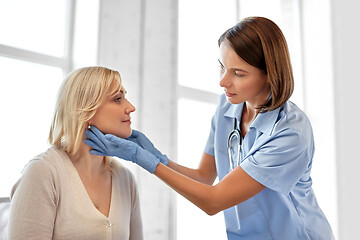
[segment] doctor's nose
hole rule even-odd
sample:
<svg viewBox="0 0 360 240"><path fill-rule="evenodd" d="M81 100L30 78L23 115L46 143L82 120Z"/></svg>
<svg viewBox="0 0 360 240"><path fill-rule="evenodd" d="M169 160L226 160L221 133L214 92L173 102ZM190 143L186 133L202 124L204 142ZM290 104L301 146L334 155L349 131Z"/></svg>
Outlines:
<svg viewBox="0 0 360 240"><path fill-rule="evenodd" d="M220 75L220 80L219 85L224 88L226 88L230 86L231 85L231 81L226 73Z"/></svg>

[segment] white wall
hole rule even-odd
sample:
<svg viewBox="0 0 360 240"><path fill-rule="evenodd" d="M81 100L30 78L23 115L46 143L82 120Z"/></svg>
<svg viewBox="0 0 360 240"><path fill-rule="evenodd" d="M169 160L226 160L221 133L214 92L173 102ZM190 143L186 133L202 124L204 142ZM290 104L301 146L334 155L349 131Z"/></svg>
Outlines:
<svg viewBox="0 0 360 240"><path fill-rule="evenodd" d="M358 151L360 143L359 137L360 135L360 113L358 108L359 102L360 76L359 78L360 34L359 26L360 20L360 2L351 0L331 0L332 18L333 63L334 85L336 140L336 151L338 187L339 240L357 239L359 235L360 198L359 189L359 181L360 159Z"/></svg>

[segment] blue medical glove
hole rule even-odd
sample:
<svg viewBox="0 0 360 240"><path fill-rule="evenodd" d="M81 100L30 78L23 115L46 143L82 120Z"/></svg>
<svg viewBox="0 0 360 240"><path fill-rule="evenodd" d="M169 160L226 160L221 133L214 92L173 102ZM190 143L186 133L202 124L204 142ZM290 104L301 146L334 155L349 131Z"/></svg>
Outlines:
<svg viewBox="0 0 360 240"><path fill-rule="evenodd" d="M168 157L160 152L158 149L156 149L152 142L141 132L140 131L132 130L132 135L128 138L127 139L133 142L134 142L144 149L155 155L155 156L159 158L161 163L165 165L168 165L169 161Z"/></svg>
<svg viewBox="0 0 360 240"><path fill-rule="evenodd" d="M153 154L140 147L140 146L133 142L125 139L120 138L111 134L107 134L105 135L99 130L96 127L92 126L89 130L86 130L86 134L87 138L84 142L93 149L89 153L102 156L115 156L125 160L131 161L137 164L145 169L151 173L155 172L156 168L160 161L160 159Z"/></svg>

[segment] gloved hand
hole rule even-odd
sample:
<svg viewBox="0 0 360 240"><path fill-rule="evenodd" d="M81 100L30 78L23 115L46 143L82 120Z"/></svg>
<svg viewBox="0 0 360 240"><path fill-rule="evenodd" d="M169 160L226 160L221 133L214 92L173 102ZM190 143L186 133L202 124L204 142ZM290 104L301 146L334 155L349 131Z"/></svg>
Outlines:
<svg viewBox="0 0 360 240"><path fill-rule="evenodd" d="M132 130L132 135L128 138L127 139L133 142L134 142L147 151L148 151L153 154L160 159L160 162L165 165L168 165L169 161L168 157L160 152L158 149L156 149L152 142L141 132L140 131Z"/></svg>
<svg viewBox="0 0 360 240"><path fill-rule="evenodd" d="M93 149L89 153L102 156L114 156L118 157L122 159L131 161L137 164L145 169L151 173L155 172L156 168L160 161L158 157L142 148L134 142L124 139L118 137L111 134L107 134L105 135L99 130L96 127L92 126L85 133L87 137L84 142Z"/></svg>

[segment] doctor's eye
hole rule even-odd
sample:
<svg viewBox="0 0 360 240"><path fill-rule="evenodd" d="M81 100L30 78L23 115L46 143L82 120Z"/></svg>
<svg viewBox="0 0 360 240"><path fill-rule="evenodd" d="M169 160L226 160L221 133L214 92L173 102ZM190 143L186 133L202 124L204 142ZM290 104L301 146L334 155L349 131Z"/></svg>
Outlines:
<svg viewBox="0 0 360 240"><path fill-rule="evenodd" d="M239 72L236 72L235 70L235 75L238 77L244 77L246 75Z"/></svg>
<svg viewBox="0 0 360 240"><path fill-rule="evenodd" d="M242 77L246 75L240 74L235 73L235 75L238 77Z"/></svg>

